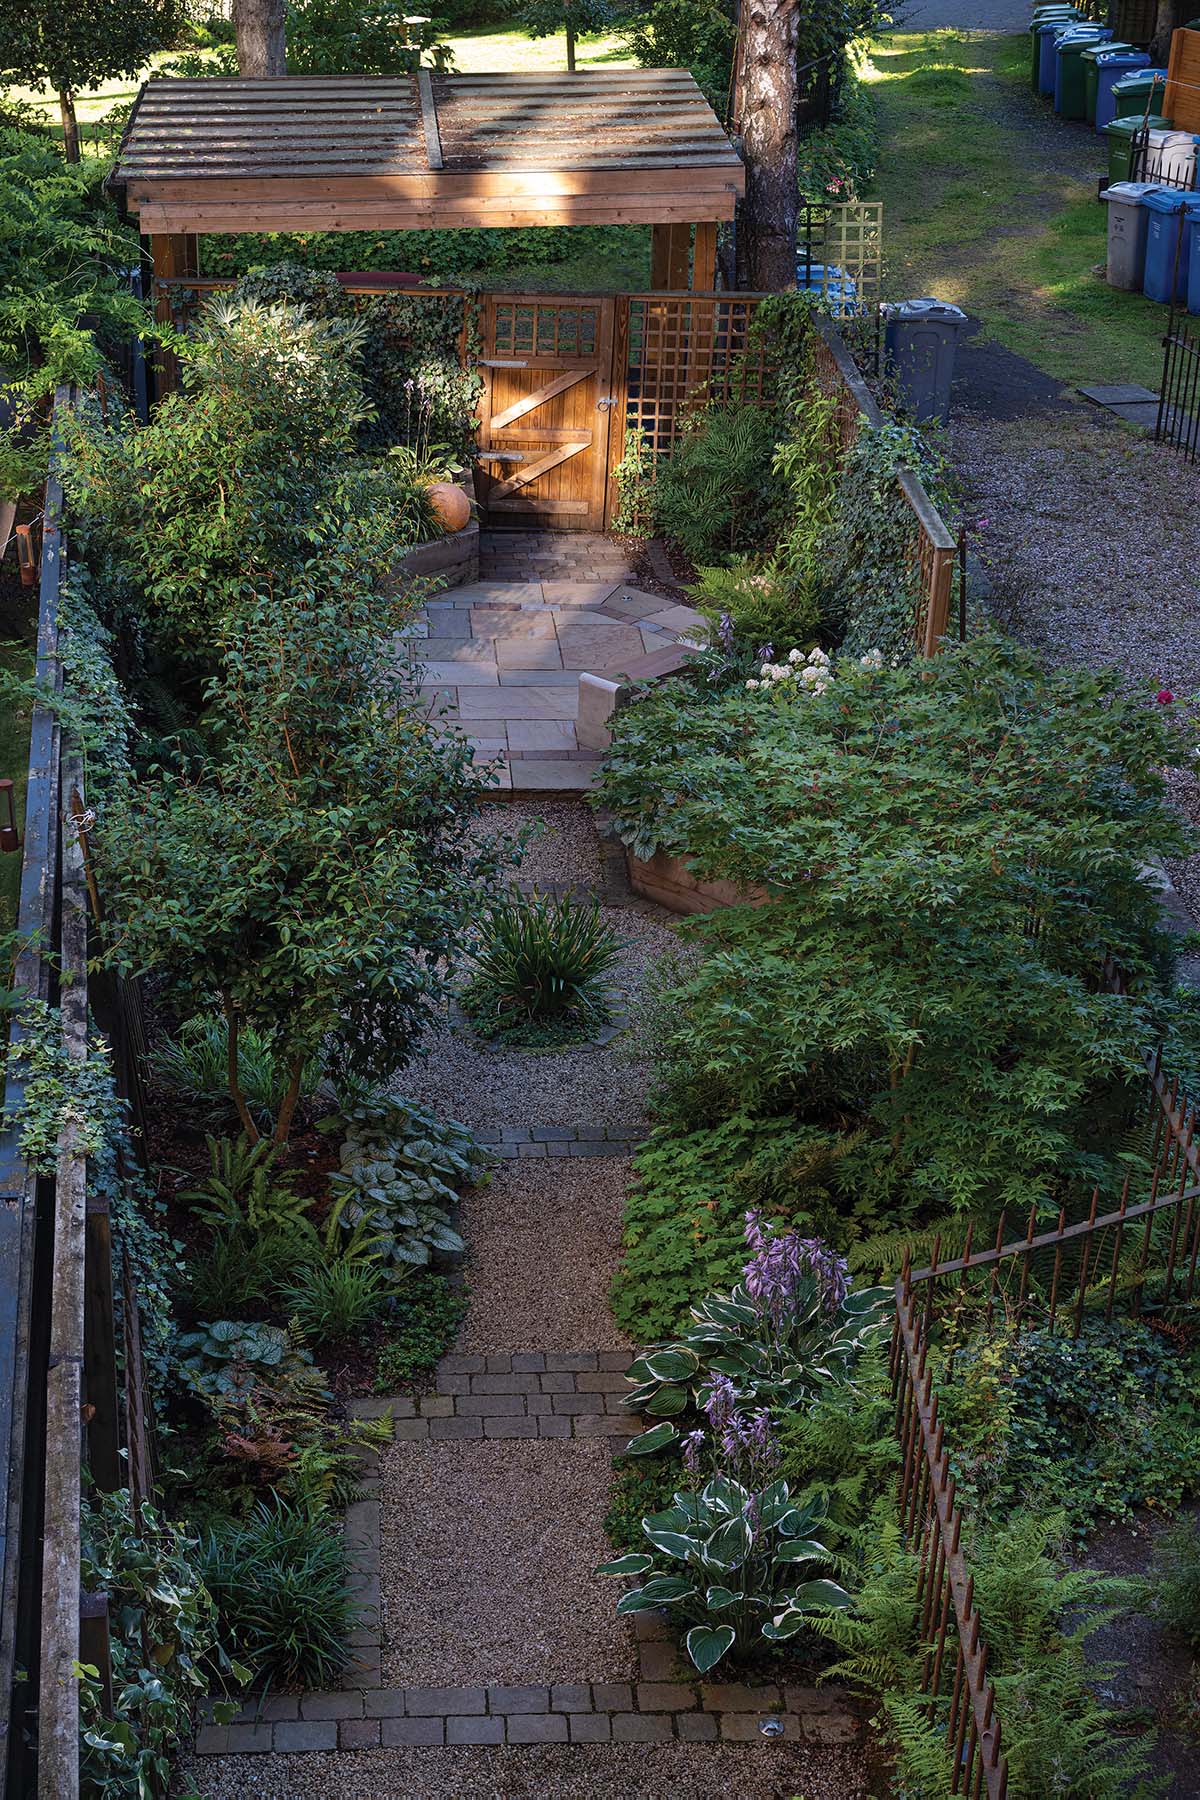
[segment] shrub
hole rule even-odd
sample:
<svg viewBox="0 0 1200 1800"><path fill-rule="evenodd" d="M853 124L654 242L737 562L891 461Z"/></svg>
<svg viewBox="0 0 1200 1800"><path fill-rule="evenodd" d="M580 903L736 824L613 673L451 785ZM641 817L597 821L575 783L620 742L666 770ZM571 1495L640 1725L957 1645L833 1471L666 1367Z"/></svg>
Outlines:
<svg viewBox="0 0 1200 1800"><path fill-rule="evenodd" d="M536 895L531 898L520 896L493 904L472 957L473 970L462 997L465 1008L488 1035L520 1042L532 1033L543 1042L553 1033L566 1040L585 1034L610 1016L608 994L602 984L620 956L620 940L604 923L598 902L580 902L567 895L552 901Z"/></svg>
<svg viewBox="0 0 1200 1800"><path fill-rule="evenodd" d="M105 1717L98 1670L83 1665L80 1695L81 1715L80 1776L83 1792L90 1796L140 1795L165 1790L173 1758L190 1734L194 1709L217 1681L222 1687L249 1682L252 1672L227 1656L197 1542L143 1501L135 1518L127 1489L84 1500L80 1581L83 1591L107 1595L109 1610L113 1713ZM235 1702L218 1701L214 1717L226 1723L238 1710Z"/></svg>
<svg viewBox="0 0 1200 1800"><path fill-rule="evenodd" d="M725 567L697 569L697 581L687 590L691 601L710 621L710 643L720 643L722 631L731 631L734 644L742 646L746 652L731 673L746 678L755 673L763 651L816 641L822 620L819 599L793 581L774 560L744 559Z"/></svg>
<svg viewBox="0 0 1200 1800"><path fill-rule="evenodd" d="M1129 1520L1135 1508L1149 1503L1170 1510L1200 1484L1200 1444L1194 1423L1200 1412L1200 1348L1182 1347L1144 1321L1085 1317L1078 1338L1046 1326L973 1338L954 1357L954 1381L943 1383L941 1408L956 1477L969 1503L988 1519L1003 1520L1017 1508L1031 1505L1061 1514L1073 1532L1081 1536L1107 1520Z"/></svg>
<svg viewBox="0 0 1200 1800"><path fill-rule="evenodd" d="M1194 1652L1200 1650L1200 1540L1194 1514L1189 1513L1166 1535L1161 1546L1154 1574L1156 1610L1167 1626L1185 1639Z"/></svg>
<svg viewBox="0 0 1200 1800"><path fill-rule="evenodd" d="M339 1523L326 1513L276 1499L256 1505L247 1520L220 1522L201 1541L201 1569L226 1633L241 1656L254 1669L256 1682L266 1687L295 1686L318 1689L335 1683L349 1659L347 1640L357 1613L348 1589L345 1550Z"/></svg>
<svg viewBox="0 0 1200 1800"><path fill-rule="evenodd" d="M424 1272L410 1276L391 1298L387 1322L388 1337L379 1354L374 1385L377 1393L392 1394L427 1377L454 1341L468 1306L466 1291L439 1274Z"/></svg>
<svg viewBox="0 0 1200 1800"><path fill-rule="evenodd" d="M691 412L671 453L658 467L653 496L654 524L659 533L679 546L696 565L710 565L758 549L774 540L777 505L771 472L780 425L774 412L754 405L712 405Z"/></svg>
<svg viewBox="0 0 1200 1800"><path fill-rule="evenodd" d="M290 1234L279 1232L252 1236L244 1231L217 1231L201 1253L193 1256L187 1265L187 1286L193 1313L200 1318L236 1318L270 1300L296 1266L296 1246Z"/></svg>
<svg viewBox="0 0 1200 1800"><path fill-rule="evenodd" d="M704 954L668 995L664 1046L669 1104L687 1115L696 1085L727 1114L794 1115L803 1126L853 1137L833 1176L848 1214L914 1204L930 1212L1041 1204L1064 1184L1119 1185L1118 1137L1143 1078L1142 1054L1171 1011L1161 982L1171 956L1142 867L1180 843L1179 822L1166 805L1161 770L1187 758L1186 735L1158 709L1119 692L1115 676L1043 670L1027 651L987 636L909 669L838 661L829 679L702 697L680 686L660 690L619 715L599 795L634 852L687 854L699 876L768 889L770 905L740 906L688 924ZM1097 990L1108 953L1132 973L1133 999Z"/></svg>
<svg viewBox="0 0 1200 1800"><path fill-rule="evenodd" d="M159 1080L194 1100L228 1102L228 1022L221 1014L206 1012L184 1021L176 1033L156 1045L151 1055L151 1068ZM238 1082L249 1109L258 1118L272 1118L280 1106L287 1083L287 1072L279 1067L269 1043L253 1025L245 1025L238 1031ZM313 1057L302 1070L298 1097L301 1103L312 1098L322 1077L319 1060Z"/></svg>

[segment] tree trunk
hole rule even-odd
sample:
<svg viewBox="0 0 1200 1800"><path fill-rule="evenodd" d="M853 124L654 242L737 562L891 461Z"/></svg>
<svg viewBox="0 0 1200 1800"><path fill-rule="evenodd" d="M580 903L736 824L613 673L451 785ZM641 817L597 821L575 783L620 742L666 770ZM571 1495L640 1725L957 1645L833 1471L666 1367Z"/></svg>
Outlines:
<svg viewBox="0 0 1200 1800"><path fill-rule="evenodd" d="M306 1058L301 1054L295 1058L289 1072L289 1082L281 1104L273 1135L273 1142L279 1146L286 1145L298 1101Z"/></svg>
<svg viewBox="0 0 1200 1800"><path fill-rule="evenodd" d="M239 1027L238 1016L228 996L222 995L227 1025L227 1084L229 1093L248 1141L252 1146L260 1141L260 1132L249 1110L241 1087L238 1049Z"/></svg>
<svg viewBox="0 0 1200 1800"><path fill-rule="evenodd" d="M285 0L232 0L239 76L246 77L282 76L286 74L285 45Z"/></svg>
<svg viewBox="0 0 1200 1800"><path fill-rule="evenodd" d="M747 172L747 193L739 211L737 253L739 287L779 292L794 287L798 212L796 110L797 22L793 0L743 0L740 13L733 115Z"/></svg>
<svg viewBox="0 0 1200 1800"><path fill-rule="evenodd" d="M1168 63L1173 31L1185 22L1184 14L1191 12L1191 0L1158 0L1154 33L1149 49L1153 65L1165 67Z"/></svg>
<svg viewBox="0 0 1200 1800"><path fill-rule="evenodd" d="M568 72L576 72L576 42L575 31L569 23L566 27L566 66Z"/></svg>
<svg viewBox="0 0 1200 1800"><path fill-rule="evenodd" d="M58 94L63 130L65 159L70 162L77 163L81 161L81 150L73 94L69 88L61 88Z"/></svg>

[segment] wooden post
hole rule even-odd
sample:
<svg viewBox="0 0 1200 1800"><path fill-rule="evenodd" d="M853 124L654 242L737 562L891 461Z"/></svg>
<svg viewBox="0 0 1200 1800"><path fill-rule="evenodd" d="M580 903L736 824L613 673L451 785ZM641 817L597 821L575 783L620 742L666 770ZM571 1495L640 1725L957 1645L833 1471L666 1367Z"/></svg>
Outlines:
<svg viewBox="0 0 1200 1800"><path fill-rule="evenodd" d="M699 292L710 292L715 288L717 259L717 222L704 222L696 225L693 261L692 288Z"/></svg>
<svg viewBox="0 0 1200 1800"><path fill-rule="evenodd" d="M79 1660L98 1669L101 1689L101 1704L107 1717L112 1717L113 1697L112 1666L108 1595L104 1592L91 1593L81 1592L79 1607Z"/></svg>
<svg viewBox="0 0 1200 1800"><path fill-rule="evenodd" d="M173 318L169 293L158 286L161 281L184 278L198 273L198 240L195 234L157 234L150 237L150 246L154 283L152 296L156 321L169 326ZM155 360L156 398L161 398L177 386L177 360L169 351L159 350Z"/></svg>
<svg viewBox="0 0 1200 1800"><path fill-rule="evenodd" d="M689 270L691 247L691 226L686 224L673 224L659 223L652 226L651 257L651 289L656 290L682 291L689 287Z"/></svg>
<svg viewBox="0 0 1200 1800"><path fill-rule="evenodd" d="M76 1800L79 1793L79 1692L74 1666L79 1654L81 1526L81 1429L83 1392L85 1221L87 1155L80 1143L80 1124L68 1113L59 1132L56 1167L45 1434L45 1490L42 1572L38 1769L38 1800ZM88 1058L87 902L81 845L69 821L62 830L61 973L62 1047L72 1063L82 1065ZM82 780L76 758L64 769L65 785Z"/></svg>
<svg viewBox="0 0 1200 1800"><path fill-rule="evenodd" d="M91 1412L88 1424L88 1460L91 1477L100 1492L113 1493L124 1484L119 1450L120 1440L119 1398L115 1352L115 1321L113 1297L111 1230L108 1203L102 1198L89 1194L86 1206L84 1355L84 1395Z"/></svg>

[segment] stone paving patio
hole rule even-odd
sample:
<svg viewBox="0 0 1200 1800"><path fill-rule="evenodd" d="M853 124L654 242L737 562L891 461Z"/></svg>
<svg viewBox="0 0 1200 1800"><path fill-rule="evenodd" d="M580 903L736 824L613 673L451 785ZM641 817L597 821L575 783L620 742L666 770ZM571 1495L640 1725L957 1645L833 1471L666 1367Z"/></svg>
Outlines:
<svg viewBox="0 0 1200 1800"><path fill-rule="evenodd" d="M470 740L477 761L499 760L500 788L527 791L581 792L592 784L600 758L579 746L575 731L580 673L619 674L648 653L699 639L705 624L696 610L630 584L625 554L607 539L581 534L504 534L485 534L481 548L481 581L440 593L428 602L414 628L426 670L423 690L435 716Z"/></svg>

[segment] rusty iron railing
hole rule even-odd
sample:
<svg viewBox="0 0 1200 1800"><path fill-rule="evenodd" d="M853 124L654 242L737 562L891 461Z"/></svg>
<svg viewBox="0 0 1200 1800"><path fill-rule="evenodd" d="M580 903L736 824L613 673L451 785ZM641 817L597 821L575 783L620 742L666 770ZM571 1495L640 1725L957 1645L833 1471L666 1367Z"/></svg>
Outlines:
<svg viewBox="0 0 1200 1800"><path fill-rule="evenodd" d="M1200 1149L1195 1142L1197 1109L1163 1068L1160 1054L1149 1061L1145 1134L1148 1174L1146 1198L1132 1201L1128 1176L1117 1209L1100 1214L1095 1193L1087 1217L1069 1224L1063 1211L1052 1230L1038 1232L1036 1209L1029 1211L1023 1236L1007 1242L1002 1214L992 1246L977 1251L968 1227L961 1255L942 1261L937 1240L929 1266L915 1269L907 1261L896 1283L891 1365L896 1435L901 1448L899 1511L906 1542L917 1558L922 1691L928 1696L930 1718L943 1723L953 1791L971 1799L1006 1800L1007 1770L999 1711L988 1671L988 1648L962 1543L963 1521L934 1378L934 1353L943 1358L942 1387L953 1380L954 1351L966 1321L990 1334L998 1319L1015 1331L1058 1324L1077 1339L1088 1311L1140 1313L1149 1287L1161 1304L1192 1302L1200 1259ZM1109 968L1107 980L1119 990L1121 981Z"/></svg>

